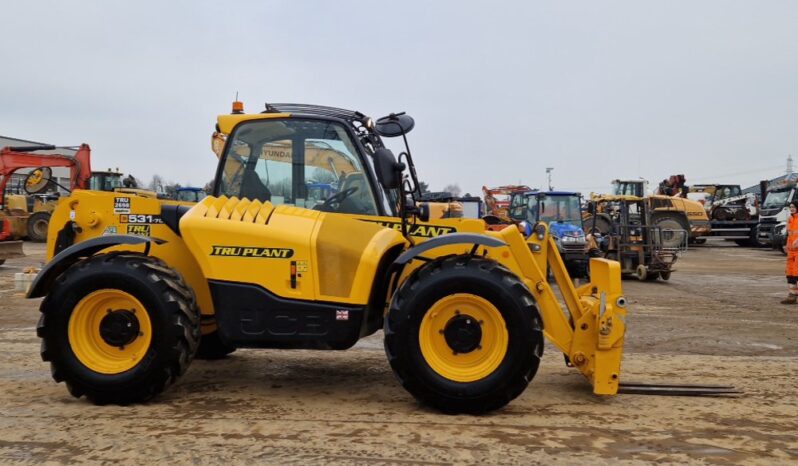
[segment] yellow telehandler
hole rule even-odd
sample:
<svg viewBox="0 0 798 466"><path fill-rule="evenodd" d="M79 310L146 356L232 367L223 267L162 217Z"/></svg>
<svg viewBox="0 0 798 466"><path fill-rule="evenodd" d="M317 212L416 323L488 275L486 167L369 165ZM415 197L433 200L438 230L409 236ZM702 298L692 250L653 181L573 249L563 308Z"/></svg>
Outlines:
<svg viewBox="0 0 798 466"><path fill-rule="evenodd" d="M76 191L60 202L51 219L47 263L30 288L29 298L43 297L38 333L42 340L42 357L51 364L54 380L65 382L72 396L86 396L95 403L134 403L153 398L183 374L195 356L221 357L237 348L298 348L343 350L382 328L387 358L400 383L419 401L448 413L481 413L502 407L523 392L538 370L545 335L587 379L596 395L613 395L619 391L626 311L617 261L591 259L591 283L574 289L545 224L537 224L527 239L513 226L493 233L481 220L458 218L429 220L428 205L417 203L418 183L405 135L415 124L407 114L393 114L375 121L359 112L298 104L271 104L263 113L219 115L214 145L222 145L213 194L192 207L124 193ZM347 160L349 164L322 164L307 159L321 144ZM324 178L332 186L325 200L308 199L308 185ZM382 144L385 137L403 137L407 150L397 157ZM546 277L549 268L566 304L563 309Z"/></svg>

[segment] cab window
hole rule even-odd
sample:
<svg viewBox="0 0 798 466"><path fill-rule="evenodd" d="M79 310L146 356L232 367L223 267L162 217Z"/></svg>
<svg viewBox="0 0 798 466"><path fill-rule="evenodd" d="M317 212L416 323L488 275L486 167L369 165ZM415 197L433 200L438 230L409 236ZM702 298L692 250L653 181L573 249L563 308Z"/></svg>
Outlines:
<svg viewBox="0 0 798 466"><path fill-rule="evenodd" d="M357 150L343 126L333 122L295 119L285 120L254 120L241 125L234 131L224 154L219 194L271 202L276 205L285 204L324 211L354 214L377 215L377 209L373 193Z"/></svg>

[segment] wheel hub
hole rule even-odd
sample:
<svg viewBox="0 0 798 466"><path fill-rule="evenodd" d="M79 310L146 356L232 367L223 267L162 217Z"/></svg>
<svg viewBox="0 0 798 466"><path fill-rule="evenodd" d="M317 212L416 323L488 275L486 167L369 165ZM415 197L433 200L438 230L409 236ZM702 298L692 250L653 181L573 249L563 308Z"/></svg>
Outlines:
<svg viewBox="0 0 798 466"><path fill-rule="evenodd" d="M121 310L109 310L100 323L100 334L102 338L107 344L117 347L123 347L133 342L139 336L140 330L139 322L133 310L119 309Z"/></svg>
<svg viewBox="0 0 798 466"><path fill-rule="evenodd" d="M443 331L446 342L451 349L456 353L469 353L479 348L482 338L482 331L479 321L469 315L461 314L453 317L448 321Z"/></svg>

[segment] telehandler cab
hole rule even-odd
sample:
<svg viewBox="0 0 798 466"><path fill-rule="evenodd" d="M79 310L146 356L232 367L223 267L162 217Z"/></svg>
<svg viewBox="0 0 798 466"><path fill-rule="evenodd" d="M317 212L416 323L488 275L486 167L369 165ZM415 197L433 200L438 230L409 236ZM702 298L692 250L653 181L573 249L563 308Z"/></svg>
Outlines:
<svg viewBox="0 0 798 466"><path fill-rule="evenodd" d="M39 327L43 359L51 363L54 380L65 382L72 396L86 396L95 403L133 403L153 398L183 374L194 357L220 357L238 348L289 348L344 349L383 328L386 356L400 383L417 399L444 412L479 413L499 408L521 394L537 372L545 335L590 382L596 395L618 393L626 311L617 262L591 259L591 282L575 290L545 224L538 224L526 240L515 226L491 233L481 220L458 218L427 220L428 206L415 202L418 184L409 148L396 159L380 138L405 136L415 123L407 114L396 114L374 121L359 112L295 104L271 104L264 113L220 115L213 143L220 153L214 192L193 207L128 194L76 191L59 203L51 222L47 264L30 287L29 298L43 297ZM323 179L336 186L325 201L307 200L308 185ZM568 310L563 310L545 276L550 267ZM317 161L320 146L329 160Z"/></svg>

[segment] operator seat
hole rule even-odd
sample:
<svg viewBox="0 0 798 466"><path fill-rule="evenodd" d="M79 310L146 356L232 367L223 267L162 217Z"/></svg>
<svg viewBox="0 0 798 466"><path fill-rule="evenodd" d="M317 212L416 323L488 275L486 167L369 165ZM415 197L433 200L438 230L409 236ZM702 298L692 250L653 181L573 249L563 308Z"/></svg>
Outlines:
<svg viewBox="0 0 798 466"><path fill-rule="evenodd" d="M249 199L250 200L258 200L262 202L271 201L271 193L267 186L265 186L258 175L252 170L245 170L241 187L240 197Z"/></svg>

